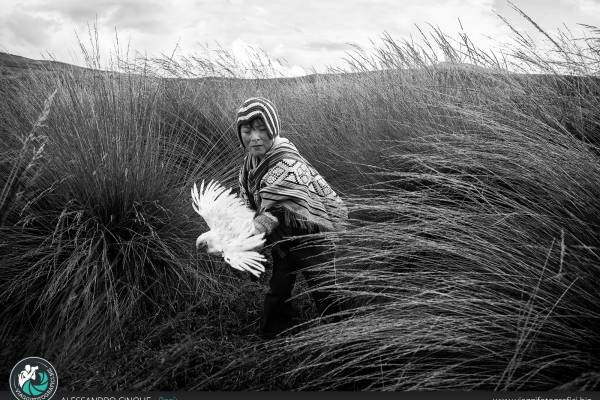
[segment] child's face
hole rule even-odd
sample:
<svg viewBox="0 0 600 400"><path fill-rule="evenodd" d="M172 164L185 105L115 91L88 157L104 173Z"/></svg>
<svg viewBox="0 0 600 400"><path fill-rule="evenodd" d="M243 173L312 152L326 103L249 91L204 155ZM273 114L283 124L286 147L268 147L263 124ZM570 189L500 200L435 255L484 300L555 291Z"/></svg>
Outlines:
<svg viewBox="0 0 600 400"><path fill-rule="evenodd" d="M273 143L273 139L269 137L269 134L266 126L261 118L257 117L249 122L240 126L240 131L243 144L250 154L259 158L261 160L271 147Z"/></svg>

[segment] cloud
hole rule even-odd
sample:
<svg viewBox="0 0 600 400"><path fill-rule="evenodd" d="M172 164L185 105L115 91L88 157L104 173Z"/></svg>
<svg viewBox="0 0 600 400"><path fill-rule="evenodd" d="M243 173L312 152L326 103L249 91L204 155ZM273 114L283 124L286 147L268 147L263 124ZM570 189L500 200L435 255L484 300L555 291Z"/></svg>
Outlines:
<svg viewBox="0 0 600 400"><path fill-rule="evenodd" d="M163 3L140 1L130 1L128 2L122 2L112 9L110 15L107 19L106 23L122 28L136 30L146 34L155 34L172 32L178 26L175 24L170 24L168 20L164 17L170 14Z"/></svg>
<svg viewBox="0 0 600 400"><path fill-rule="evenodd" d="M576 7L579 11L587 16L596 16L596 21L598 16L600 13L600 1L594 0L562 0L568 5Z"/></svg>
<svg viewBox="0 0 600 400"><path fill-rule="evenodd" d="M263 42L271 49L278 48L278 56L284 57L291 63L305 66L320 65L322 72L324 66L344 66L343 58L354 49L348 43L356 44L365 50L382 44L380 39L385 31L394 39L400 41L419 35L416 25L423 27L425 31L429 30L428 24L439 28L444 32L455 36L463 29L476 43L480 43L485 47L492 43L485 35L495 38L507 37L509 30L493 12L493 0L417 0L399 2L392 0L356 0L341 2L322 2L314 0L304 0L302 8L292 9L289 1L279 2L277 6L270 9L272 20L282 22L265 38L258 34L246 39L249 43ZM462 23L464 29L460 28L459 17Z"/></svg>
<svg viewBox="0 0 600 400"><path fill-rule="evenodd" d="M72 0L45 0L34 6L29 7L39 12L54 14L65 20L71 21L79 24L93 21L97 16L100 20L105 17L105 13L117 5L119 1L111 0L100 0L92 2L88 2Z"/></svg>
<svg viewBox="0 0 600 400"><path fill-rule="evenodd" d="M235 72L237 76L250 78L255 77L262 77L265 72L270 76L288 76L286 77L306 75L307 73L305 69L299 65L292 65L285 61L274 58L246 42L242 38L237 38L232 43L229 49L226 49L233 58L230 62L225 63L230 70ZM211 58L211 54L216 54L210 51L204 54L207 60L215 60L217 64L222 64L223 60L219 60L218 55Z"/></svg>
<svg viewBox="0 0 600 400"><path fill-rule="evenodd" d="M175 27L166 23L165 17L170 14L163 3L157 1L137 0L98 0L90 2L84 2L80 0L45 0L35 9L56 15L77 25L92 23L97 19L100 25L126 30L136 30L145 34L172 31Z"/></svg>
<svg viewBox="0 0 600 400"><path fill-rule="evenodd" d="M303 47L310 50L325 51L342 51L342 52L350 50L353 47L347 43L339 43L327 41L313 41L306 43Z"/></svg>
<svg viewBox="0 0 600 400"><path fill-rule="evenodd" d="M67 48L78 50L75 32L82 38L87 38L87 24L97 22L101 50L108 53L113 47L116 27L120 43L129 43L131 49L154 55L169 53L179 44L180 53L190 55L205 47L220 47L241 55L245 46L264 50L273 58L286 60L292 71L316 69L321 72L328 66L342 66L345 53L353 49L347 43L353 43L367 49L379 43L381 35L386 32L399 41L420 36L415 25L428 29L428 23L451 35L463 31L458 22L459 18L465 31L474 42L485 48L510 37L510 30L494 15L495 10L507 10L506 0L349 0L342 2L327 2L319 0L303 0L300 7L297 0L231 0L223 1L201 0L148 1L142 0L29 0L20 4L9 0L0 0L0 6L4 17L0 17L0 45L24 56L43 53L45 49L66 61ZM551 5L544 0L529 0L526 5L536 21L554 24L556 19L579 18L581 23L585 12L596 12L599 2L595 0L561 0Z"/></svg>
<svg viewBox="0 0 600 400"><path fill-rule="evenodd" d="M41 17L20 11L13 11L5 15L0 22L2 23L6 36L10 37L10 42L21 44L27 46L42 47L49 43L49 39L53 33L59 29L60 23L54 19L45 17Z"/></svg>

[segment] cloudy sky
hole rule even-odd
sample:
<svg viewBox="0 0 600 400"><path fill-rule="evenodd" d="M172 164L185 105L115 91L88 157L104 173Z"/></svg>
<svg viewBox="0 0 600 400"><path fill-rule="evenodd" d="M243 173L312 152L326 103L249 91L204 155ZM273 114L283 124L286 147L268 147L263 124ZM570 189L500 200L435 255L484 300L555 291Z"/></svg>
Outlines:
<svg viewBox="0 0 600 400"><path fill-rule="evenodd" d="M186 55L223 48L240 58L247 57L247 45L263 50L273 58L286 60L286 73L292 75L324 70L328 66L339 66L352 43L367 48L372 40L377 42L384 31L398 39L404 39L417 32L414 25L425 26L429 23L449 34L455 34L463 30L477 43L490 46L509 39L510 31L495 14L500 13L517 26L530 29L505 0L234 0L0 0L0 51L37 59L46 58L49 53L57 60L84 65L76 35L86 40L89 25L97 21L101 51L108 52L114 48L116 30L121 49L130 48L151 56L170 55L177 46L177 54ZM564 24L577 31L579 22L600 27L600 0L514 0L515 4L522 9L544 28L553 31Z"/></svg>

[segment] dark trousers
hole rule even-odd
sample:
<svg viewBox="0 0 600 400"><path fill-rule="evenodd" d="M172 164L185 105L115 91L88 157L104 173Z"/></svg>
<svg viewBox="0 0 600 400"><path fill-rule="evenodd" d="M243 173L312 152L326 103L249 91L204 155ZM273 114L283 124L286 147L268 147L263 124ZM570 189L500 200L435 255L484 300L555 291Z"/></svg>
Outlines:
<svg viewBox="0 0 600 400"><path fill-rule="evenodd" d="M297 272L301 272L306 280L310 292L320 315L325 316L337 312L339 307L335 300L331 290L313 290L316 285L329 285L334 278L335 247L331 241L321 238L296 238L275 244L272 249L273 265L272 276L269 283L269 290L265 297L260 329L263 336L272 337L292 326L292 308L289 300L295 283ZM321 264L318 272L310 267ZM323 268L332 269L326 273Z"/></svg>

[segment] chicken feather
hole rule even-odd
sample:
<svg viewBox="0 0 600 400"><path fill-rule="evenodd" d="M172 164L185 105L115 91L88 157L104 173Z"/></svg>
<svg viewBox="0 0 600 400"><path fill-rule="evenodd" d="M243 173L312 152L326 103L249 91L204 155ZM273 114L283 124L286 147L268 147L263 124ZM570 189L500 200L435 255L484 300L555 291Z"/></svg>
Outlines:
<svg viewBox="0 0 600 400"><path fill-rule="evenodd" d="M232 268L250 273L257 276L264 272L263 264L266 260L264 256L255 250L261 247L265 243L264 232L253 236L254 226L253 222L254 212L246 207L242 200L233 193L231 189L226 189L217 182L212 180L205 187L203 180L199 191L195 183L191 192L193 209L205 220L210 230L201 234L196 241L197 248L203 243L207 245L209 253L221 253L224 259Z"/></svg>

